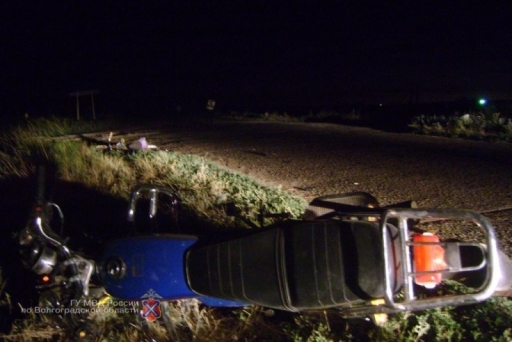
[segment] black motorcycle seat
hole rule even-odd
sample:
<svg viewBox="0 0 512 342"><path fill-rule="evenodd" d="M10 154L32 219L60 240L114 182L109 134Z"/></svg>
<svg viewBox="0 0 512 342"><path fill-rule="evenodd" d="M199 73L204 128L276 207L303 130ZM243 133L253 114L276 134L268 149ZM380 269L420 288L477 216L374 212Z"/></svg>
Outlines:
<svg viewBox="0 0 512 342"><path fill-rule="evenodd" d="M351 301L381 298L385 293L384 278L385 270L382 249L382 239L378 223L363 221L302 221L292 222L288 225L257 231L250 235L209 245L193 247L186 253L186 268L188 285L196 293L206 296L241 301L273 308L291 310L322 309L341 305Z"/></svg>

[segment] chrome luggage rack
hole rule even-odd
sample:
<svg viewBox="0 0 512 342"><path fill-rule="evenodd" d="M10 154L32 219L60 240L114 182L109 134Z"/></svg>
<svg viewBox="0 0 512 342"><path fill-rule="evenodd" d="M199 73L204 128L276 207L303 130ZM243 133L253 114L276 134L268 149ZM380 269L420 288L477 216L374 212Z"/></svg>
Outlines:
<svg viewBox="0 0 512 342"><path fill-rule="evenodd" d="M379 224L382 242L382 257L384 261L384 267L380 276L384 279L385 291L384 297L362 305L356 305L344 308L341 313L346 317L357 317L408 311L422 310L437 307L466 305L484 301L493 295L498 286L501 274L496 234L492 225L487 218L473 211L454 209L417 209L414 200L382 207L374 206L375 198L368 193L348 193L344 194L317 197L312 201L306 211L305 219L338 219L361 220ZM419 298L415 292L414 278L421 275L439 273L446 275L462 272L476 271L486 268L485 278L479 287L471 293L443 295L434 296L431 292L427 298ZM412 232L423 233L416 225L422 220L460 220L473 222L483 232L485 243L473 242L411 242ZM422 245L438 245L444 247L449 257L448 268L434 271L416 272L413 265L412 252L413 247ZM399 250L394 252L400 254L400 275L398 281L402 284L401 291L397 294L394 286L397 280L395 275L387 271L396 267L390 257L393 253L392 241L396 236L390 237L389 224L396 226L399 244ZM479 248L483 259L480 264L463 267L457 249L461 246L471 246Z"/></svg>
<svg viewBox="0 0 512 342"><path fill-rule="evenodd" d="M494 228L487 218L477 213L471 211L454 209L387 209L382 215L380 225L383 241L383 256L386 269L392 264L388 253L391 247L389 240L387 225L390 218L397 218L400 237L400 251L402 263L403 291L404 295L402 301L397 302L392 287L394 281L389 273L385 272L385 303L383 307L388 308L391 312L421 310L443 306L456 306L477 303L485 300L492 296L498 285L500 278L499 256L496 236ZM478 242L455 243L451 242L428 243L411 242L409 233L408 219L420 220L433 218L440 219L471 221L481 228L485 236L485 243L483 249ZM468 267L453 265L443 270L420 272L414 272L411 255L411 247L417 245L430 245L430 244L453 247L462 246L460 245L480 247L484 256L484 260L480 265ZM447 274L481 269L487 267L486 277L482 285L472 293L438 296L421 299L416 298L413 284L415 276L424 274L435 273ZM389 310L376 310L385 312Z"/></svg>

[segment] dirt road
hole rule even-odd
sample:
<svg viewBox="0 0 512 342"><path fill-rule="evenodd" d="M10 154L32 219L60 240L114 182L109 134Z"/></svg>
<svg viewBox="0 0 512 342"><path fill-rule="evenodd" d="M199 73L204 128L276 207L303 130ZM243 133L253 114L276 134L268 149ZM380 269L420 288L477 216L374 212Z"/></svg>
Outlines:
<svg viewBox="0 0 512 342"><path fill-rule="evenodd" d="M199 155L232 169L254 177L270 185L279 186L309 199L321 195L353 191L367 191L377 197L382 205L413 199L422 207L436 207L469 209L481 212L500 209L497 213L486 214L496 226L501 241L508 254L512 256L512 210L501 210L512 207L512 144L382 132L373 129L329 124L255 122L245 121L217 123L207 126L173 125L159 125L158 128L131 132L134 136L146 136L149 143L164 149Z"/></svg>

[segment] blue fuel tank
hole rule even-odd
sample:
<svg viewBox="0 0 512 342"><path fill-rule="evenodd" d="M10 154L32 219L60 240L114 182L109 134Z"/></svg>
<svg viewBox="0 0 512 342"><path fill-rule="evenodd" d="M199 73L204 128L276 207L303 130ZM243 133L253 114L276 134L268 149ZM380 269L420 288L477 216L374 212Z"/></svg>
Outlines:
<svg viewBox="0 0 512 342"><path fill-rule="evenodd" d="M140 237L122 239L112 242L107 248L102 263L102 277L106 291L115 298L137 300L149 293L159 299L166 300L174 300L182 298L198 297L195 293L191 291L187 285L186 276L184 268L184 256L188 248L197 241L197 237L189 235L161 235L157 236Z"/></svg>

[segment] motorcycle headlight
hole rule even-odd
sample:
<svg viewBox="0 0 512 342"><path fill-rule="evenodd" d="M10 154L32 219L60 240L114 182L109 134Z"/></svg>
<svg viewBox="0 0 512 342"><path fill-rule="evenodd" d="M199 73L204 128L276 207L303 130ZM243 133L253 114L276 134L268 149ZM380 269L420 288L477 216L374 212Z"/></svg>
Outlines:
<svg viewBox="0 0 512 342"><path fill-rule="evenodd" d="M50 274L57 263L57 253L53 250L45 246L41 243L33 240L33 243L27 246L21 251L24 256L25 264L34 271L37 275Z"/></svg>

